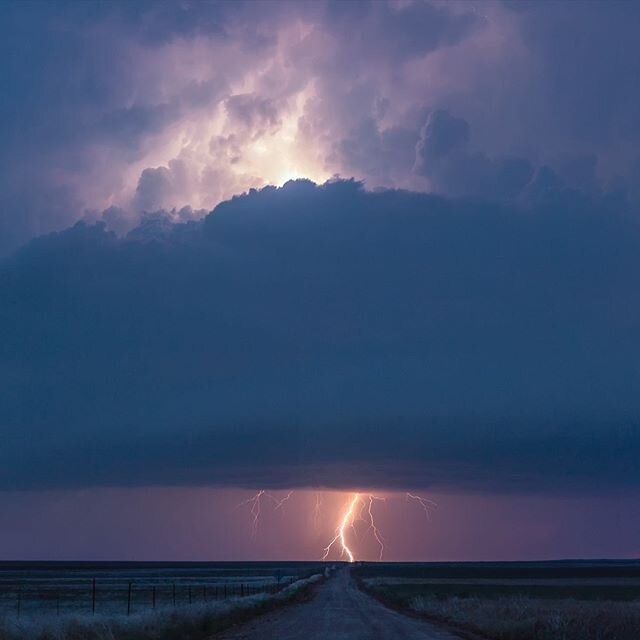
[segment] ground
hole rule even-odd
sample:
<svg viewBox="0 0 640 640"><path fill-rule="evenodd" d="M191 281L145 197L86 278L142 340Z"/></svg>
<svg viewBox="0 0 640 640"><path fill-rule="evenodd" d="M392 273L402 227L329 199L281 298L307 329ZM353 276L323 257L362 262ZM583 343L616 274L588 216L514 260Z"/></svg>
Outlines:
<svg viewBox="0 0 640 640"><path fill-rule="evenodd" d="M428 622L403 615L382 605L376 600L359 590L351 577L349 568L341 568L332 577L319 587L315 596L311 601L284 608L245 624L234 627L216 637L222 640L435 640L455 640L459 637Z"/></svg>

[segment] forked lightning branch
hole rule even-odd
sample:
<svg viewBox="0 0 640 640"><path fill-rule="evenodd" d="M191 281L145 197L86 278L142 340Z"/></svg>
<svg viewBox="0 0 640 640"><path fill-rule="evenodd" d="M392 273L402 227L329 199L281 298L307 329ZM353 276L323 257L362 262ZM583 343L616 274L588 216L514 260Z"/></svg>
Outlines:
<svg viewBox="0 0 640 640"><path fill-rule="evenodd" d="M367 532L374 540L378 549L378 560L383 560L385 548L385 539L377 522L375 514L377 503L384 502L389 498L365 492L356 492L349 494L339 512L333 535L323 550L321 556L322 560L341 559L353 562L357 560L357 551L353 540L356 536L356 527L358 523L364 523ZM295 494L292 489L282 498L278 498L262 488L238 506L248 506L250 513L250 524L252 537L256 539L258 535L263 504L265 500L271 504L275 510L279 510ZM432 499L407 491L403 497L408 501L416 502L428 518L437 505ZM321 492L316 492L313 510L314 527L318 529L322 511L321 506Z"/></svg>

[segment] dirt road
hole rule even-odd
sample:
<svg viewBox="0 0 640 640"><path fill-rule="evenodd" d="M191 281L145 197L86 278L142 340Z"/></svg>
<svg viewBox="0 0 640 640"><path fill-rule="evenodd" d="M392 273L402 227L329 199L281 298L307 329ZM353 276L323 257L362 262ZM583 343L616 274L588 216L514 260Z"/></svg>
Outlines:
<svg viewBox="0 0 640 640"><path fill-rule="evenodd" d="M319 588L314 598L307 603L292 605L229 630L219 637L224 640L458 640L458 637L424 621L406 616L385 607L376 600L361 592L350 577L348 568L341 568Z"/></svg>

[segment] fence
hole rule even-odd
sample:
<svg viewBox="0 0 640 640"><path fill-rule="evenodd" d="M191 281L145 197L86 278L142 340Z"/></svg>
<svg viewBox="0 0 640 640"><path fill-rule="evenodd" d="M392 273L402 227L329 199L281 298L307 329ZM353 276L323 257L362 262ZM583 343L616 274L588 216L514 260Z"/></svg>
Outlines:
<svg viewBox="0 0 640 640"><path fill-rule="evenodd" d="M5 615L11 611L11 599L15 604L14 613L18 618L27 611L60 615L65 612L84 613L119 613L129 615L137 612L159 608L175 607L262 594L275 594L302 576L287 576L275 581L237 581L221 583L217 581L188 583L176 581L155 583L145 580L126 582L94 578L83 584L76 583L66 586L59 584L52 586L37 584L14 585L1 596Z"/></svg>

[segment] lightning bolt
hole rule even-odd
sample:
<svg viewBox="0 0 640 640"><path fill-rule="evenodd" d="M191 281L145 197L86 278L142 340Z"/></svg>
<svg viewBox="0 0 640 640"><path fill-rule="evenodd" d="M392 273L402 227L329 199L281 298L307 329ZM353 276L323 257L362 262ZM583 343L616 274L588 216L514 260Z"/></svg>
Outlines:
<svg viewBox="0 0 640 640"><path fill-rule="evenodd" d="M350 500L338 526L334 537L325 548L322 560L326 560L334 544L339 541L341 548L341 558L346 554L350 562L354 562L355 558L351 550L347 544L346 536L345 532L348 526L353 526L354 514L356 506L361 499L359 493L354 493Z"/></svg>
<svg viewBox="0 0 640 640"><path fill-rule="evenodd" d="M279 500L276 499L271 496L275 501L276 503L275 510L277 510L281 508L283 504L287 502L290 499L294 492L293 490L290 490L285 497Z"/></svg>
<svg viewBox="0 0 640 640"><path fill-rule="evenodd" d="M237 506L241 506L250 504L251 506L250 512L251 516L251 534L253 539L255 540L257 536L261 509L261 498L264 496L270 496L263 490L259 490L256 494L241 503Z"/></svg>
<svg viewBox="0 0 640 640"><path fill-rule="evenodd" d="M323 560L327 559L333 547L339 543L340 547L340 557L348 556L349 562L355 562L355 555L347 543L346 534L347 529L351 528L356 536L357 532L355 525L357 520L361 520L369 524L369 528L373 533L375 539L379 547L379 560L382 560L384 549L384 538L381 533L376 524L373 509L374 501L384 501L384 498L371 494L362 495L361 493L354 493L347 502L341 518L336 528L334 537L324 549Z"/></svg>
<svg viewBox="0 0 640 640"><path fill-rule="evenodd" d="M425 497L414 494L407 492L405 495L408 502L410 499L418 502L424 511L426 515L427 519L430 519L431 511L437 508L437 503Z"/></svg>
<svg viewBox="0 0 640 640"><path fill-rule="evenodd" d="M355 525L361 521L368 525L367 531L371 531L379 549L378 558L381 562L385 549L385 539L377 525L374 513L374 505L376 501L385 501L386 498L370 493L355 492L349 496L342 511L333 537L323 551L322 560L326 560L334 548L339 549L341 558L346 556L349 562L355 562L355 555L349 544L346 533L351 530L354 536L358 537L358 529ZM289 501L294 494L294 490L289 490L284 497L278 498L262 488L252 496L242 502L237 506L250 505L251 527L251 533L253 540L257 538L262 507L262 500L266 498L274 503L274 510L282 509L284 504ZM417 502L425 513L426 517L430 520L431 512L437 507L437 503L430 499L407 491L404 496L407 502L411 500ZM321 508L321 492L315 492L315 504L313 512L314 527L318 530Z"/></svg>
<svg viewBox="0 0 640 640"><path fill-rule="evenodd" d="M262 489L249 498L241 502L238 507L251 504L250 512L251 516L251 534L254 541L257 537L261 511L261 502L263 497L268 499L275 503L274 511L280 509L284 503L290 499L295 492L291 489L284 498L278 499L270 493Z"/></svg>
<svg viewBox="0 0 640 640"><path fill-rule="evenodd" d="M384 550L384 539L376 525L375 522L372 509L374 500L380 500L384 501L384 498L372 495L368 495L368 502L367 513L369 518L370 528L373 532L375 538L380 548L379 553L379 561L382 561Z"/></svg>

